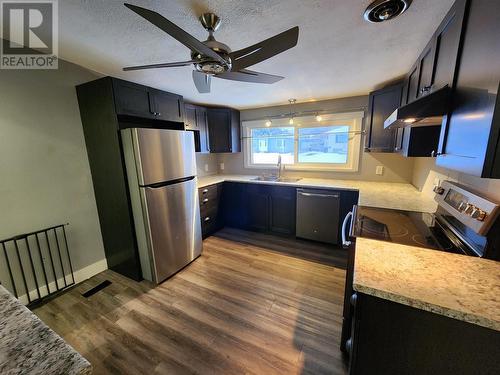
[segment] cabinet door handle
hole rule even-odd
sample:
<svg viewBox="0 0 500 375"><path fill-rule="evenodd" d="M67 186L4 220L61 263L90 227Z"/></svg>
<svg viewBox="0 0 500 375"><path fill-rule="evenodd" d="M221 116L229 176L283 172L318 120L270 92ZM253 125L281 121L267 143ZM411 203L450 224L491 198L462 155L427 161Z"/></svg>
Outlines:
<svg viewBox="0 0 500 375"><path fill-rule="evenodd" d="M432 86L425 86L421 88L420 91L422 94L425 93L430 92L432 88Z"/></svg>
<svg viewBox="0 0 500 375"><path fill-rule="evenodd" d="M310 193L300 192L297 194L304 196L312 197L329 198L334 198L338 199L339 197L339 195L334 195L322 194Z"/></svg>
<svg viewBox="0 0 500 375"><path fill-rule="evenodd" d="M204 199L203 199L202 203L204 204L208 202L209 200L210 199L206 198Z"/></svg>
<svg viewBox="0 0 500 375"><path fill-rule="evenodd" d="M345 343L347 354L348 352L351 356L352 350L352 338L350 338L346 341L346 345Z"/></svg>
<svg viewBox="0 0 500 375"><path fill-rule="evenodd" d="M442 156L444 156L444 153L439 152L435 152L434 149L431 153L431 157Z"/></svg>
<svg viewBox="0 0 500 375"><path fill-rule="evenodd" d="M202 192L202 194L204 194L208 193L209 190L208 189L204 189Z"/></svg>
<svg viewBox="0 0 500 375"><path fill-rule="evenodd" d="M205 137L206 139L207 149L209 152L211 151L209 134L208 117L207 112L205 112Z"/></svg>
<svg viewBox="0 0 500 375"><path fill-rule="evenodd" d="M209 217L205 217L204 220L206 222L210 221L211 218Z"/></svg>

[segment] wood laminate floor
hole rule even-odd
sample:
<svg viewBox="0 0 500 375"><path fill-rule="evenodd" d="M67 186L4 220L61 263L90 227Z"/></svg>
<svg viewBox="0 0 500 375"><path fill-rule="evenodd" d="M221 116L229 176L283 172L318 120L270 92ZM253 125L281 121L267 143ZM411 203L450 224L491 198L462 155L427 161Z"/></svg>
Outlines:
<svg viewBox="0 0 500 375"><path fill-rule="evenodd" d="M111 271L105 271L33 311L93 364L94 374L347 374L346 364L339 350L345 271L335 267L268 250L264 245L258 246L235 241L226 239L228 232L222 232L221 237L213 236L204 241L204 251L201 257L169 280L154 288L147 282L134 282ZM83 298L81 294L105 280L110 280L112 284L89 298Z"/></svg>

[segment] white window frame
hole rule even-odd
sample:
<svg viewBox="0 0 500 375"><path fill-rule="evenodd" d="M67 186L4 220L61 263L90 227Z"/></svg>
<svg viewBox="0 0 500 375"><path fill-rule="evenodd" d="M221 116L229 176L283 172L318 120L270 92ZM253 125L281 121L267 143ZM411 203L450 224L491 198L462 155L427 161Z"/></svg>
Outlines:
<svg viewBox="0 0 500 375"><path fill-rule="evenodd" d="M286 164L285 167L287 170L353 172L359 171L359 163L361 151L362 127L364 112L357 112L341 113L321 115L322 119L319 123L314 116L307 116L294 118L294 125L289 125L289 118L277 119L273 119L270 127L295 127L294 146L294 165ZM349 138L347 163L343 164L328 163L298 163L298 133L297 129L330 126L349 126ZM251 163L252 158L251 151L251 130L255 128L266 128L265 120L242 121L244 164L245 168L254 169L275 169L278 167L274 164L259 164Z"/></svg>

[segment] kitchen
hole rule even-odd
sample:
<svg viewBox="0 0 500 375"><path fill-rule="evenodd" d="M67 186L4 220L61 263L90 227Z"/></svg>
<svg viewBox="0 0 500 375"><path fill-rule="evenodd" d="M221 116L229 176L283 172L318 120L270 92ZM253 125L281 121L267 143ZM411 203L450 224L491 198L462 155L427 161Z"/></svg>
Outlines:
<svg viewBox="0 0 500 375"><path fill-rule="evenodd" d="M329 1L264 4L257 2L133 2L74 2L47 1L58 21L58 69L0 69L1 176L0 287L0 373L105 374L109 373L398 374L497 374L500 369L500 265L500 163L498 156L500 119L499 68L500 7L489 0L385 0L353 2ZM20 47L7 42L17 35L5 28L2 54ZM2 1L3 17L26 8Z"/></svg>

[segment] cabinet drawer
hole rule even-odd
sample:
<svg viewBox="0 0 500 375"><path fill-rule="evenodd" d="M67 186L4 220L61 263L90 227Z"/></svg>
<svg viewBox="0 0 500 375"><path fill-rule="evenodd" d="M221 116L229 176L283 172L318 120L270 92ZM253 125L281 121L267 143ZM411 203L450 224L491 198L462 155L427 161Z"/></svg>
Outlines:
<svg viewBox="0 0 500 375"><path fill-rule="evenodd" d="M215 196L211 196L208 194L204 195L201 195L199 198L200 208L202 209L208 207L215 206L213 205L218 205L218 201L219 201L217 193Z"/></svg>
<svg viewBox="0 0 500 375"><path fill-rule="evenodd" d="M200 204L200 213L202 217L209 216L216 217L218 212L218 200L214 200L210 202L205 204Z"/></svg>
<svg viewBox="0 0 500 375"><path fill-rule="evenodd" d="M198 188L199 194L200 205L202 203L204 199L207 199L212 200L217 199L218 193L218 185L216 184L214 185L210 185L202 188Z"/></svg>
<svg viewBox="0 0 500 375"><path fill-rule="evenodd" d="M205 237L213 232L217 230L217 223L216 216L210 215L202 215L201 219L202 221L201 225L202 231L202 236Z"/></svg>

